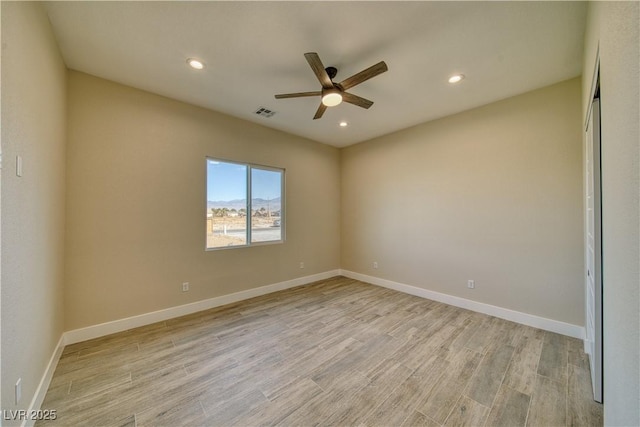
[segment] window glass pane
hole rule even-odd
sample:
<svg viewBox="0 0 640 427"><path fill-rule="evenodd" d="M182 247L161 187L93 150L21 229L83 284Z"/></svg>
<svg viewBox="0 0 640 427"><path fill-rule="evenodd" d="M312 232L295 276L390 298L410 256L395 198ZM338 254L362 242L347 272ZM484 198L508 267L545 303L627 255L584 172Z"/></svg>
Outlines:
<svg viewBox="0 0 640 427"><path fill-rule="evenodd" d="M282 240L282 183L283 175L281 171L265 169L254 167L251 170L251 242L257 242L278 241Z"/></svg>
<svg viewBox="0 0 640 427"><path fill-rule="evenodd" d="M214 248L243 245L247 245L247 166L245 165L208 159L207 164L207 248Z"/></svg>

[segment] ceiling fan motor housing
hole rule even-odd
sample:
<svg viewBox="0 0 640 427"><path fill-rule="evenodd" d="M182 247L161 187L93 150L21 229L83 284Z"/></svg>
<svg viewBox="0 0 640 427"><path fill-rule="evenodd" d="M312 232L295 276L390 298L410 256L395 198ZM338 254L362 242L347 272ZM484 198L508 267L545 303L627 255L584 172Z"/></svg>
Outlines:
<svg viewBox="0 0 640 427"><path fill-rule="evenodd" d="M337 68L330 66L328 67L326 67L325 70L327 73L330 79L333 79L337 74Z"/></svg>

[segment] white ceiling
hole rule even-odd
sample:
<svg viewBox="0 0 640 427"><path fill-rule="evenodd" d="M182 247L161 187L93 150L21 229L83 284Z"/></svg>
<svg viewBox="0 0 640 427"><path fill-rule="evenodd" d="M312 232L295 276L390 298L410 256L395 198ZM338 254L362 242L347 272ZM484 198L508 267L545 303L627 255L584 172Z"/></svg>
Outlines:
<svg viewBox="0 0 640 427"><path fill-rule="evenodd" d="M345 146L581 75L586 5L582 2L156 2L79 2L47 2L46 7L66 65L70 68L339 147ZM390 70L348 91L375 102L369 111L346 103L328 109L320 120L311 120L320 102L319 97L276 100L273 94L320 90L320 85L302 54L317 51L325 66L338 67L337 82L384 59ZM206 62L206 69L197 72L186 65L187 57L196 57ZM277 112L269 119L253 113L261 106ZM446 81L453 72L467 75L457 86ZM344 129L337 125L343 119L350 124Z"/></svg>

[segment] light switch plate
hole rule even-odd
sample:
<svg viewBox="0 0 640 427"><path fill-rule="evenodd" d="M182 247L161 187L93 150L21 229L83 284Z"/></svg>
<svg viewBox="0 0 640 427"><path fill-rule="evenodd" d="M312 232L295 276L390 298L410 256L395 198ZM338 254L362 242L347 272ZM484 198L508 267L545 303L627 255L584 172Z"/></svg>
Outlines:
<svg viewBox="0 0 640 427"><path fill-rule="evenodd" d="M18 155L17 157L16 155L16 174L18 177L22 177L23 171L23 161L22 156Z"/></svg>

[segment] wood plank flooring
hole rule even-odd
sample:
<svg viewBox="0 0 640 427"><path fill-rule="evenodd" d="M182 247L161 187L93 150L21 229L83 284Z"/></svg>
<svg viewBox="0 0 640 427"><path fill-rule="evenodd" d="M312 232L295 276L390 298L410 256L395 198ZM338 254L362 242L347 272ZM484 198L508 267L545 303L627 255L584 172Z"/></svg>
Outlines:
<svg viewBox="0 0 640 427"><path fill-rule="evenodd" d="M38 422L37 426L268 426L347 425L366 426L602 426L602 406L592 401L588 360L582 350L581 341L338 276L331 279L65 347L41 409L56 409L57 420Z"/></svg>

